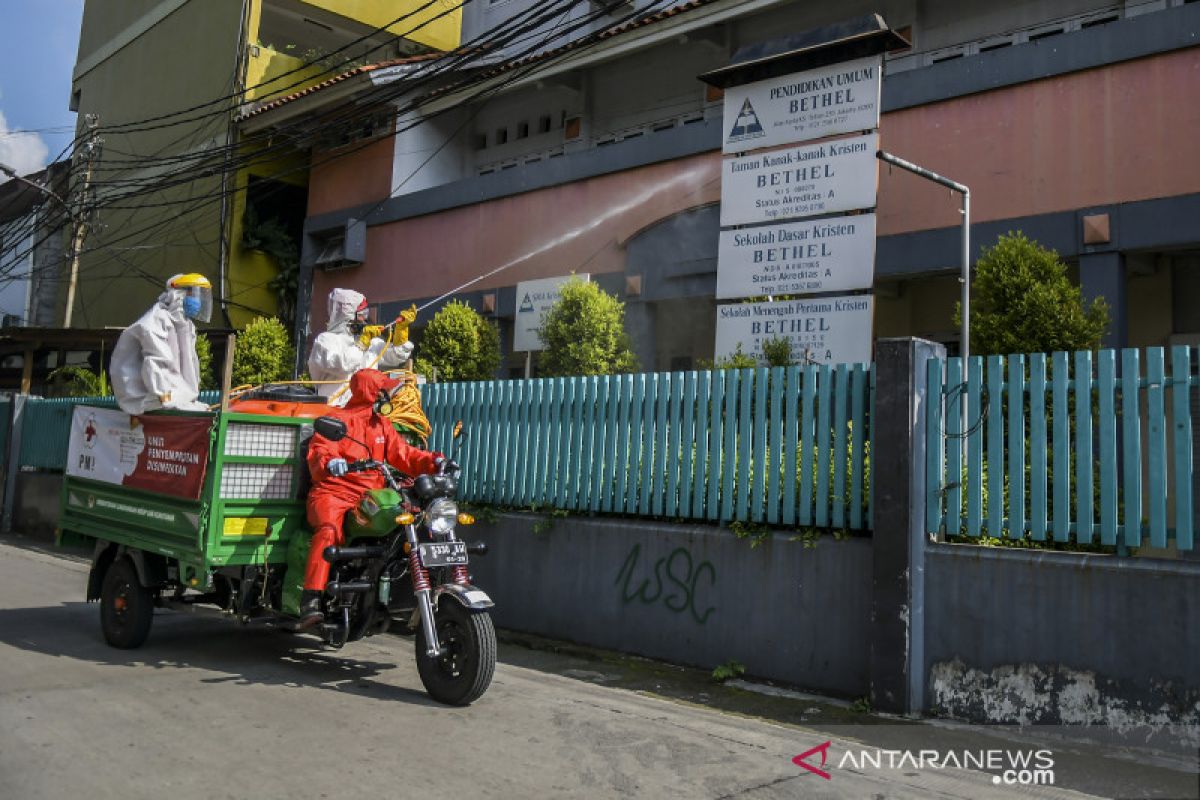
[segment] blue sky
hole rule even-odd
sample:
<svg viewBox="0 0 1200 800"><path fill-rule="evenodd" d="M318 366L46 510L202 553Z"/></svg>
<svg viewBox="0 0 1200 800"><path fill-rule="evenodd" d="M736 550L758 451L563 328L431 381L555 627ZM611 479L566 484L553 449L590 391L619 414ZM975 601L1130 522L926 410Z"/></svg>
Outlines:
<svg viewBox="0 0 1200 800"><path fill-rule="evenodd" d="M0 0L0 162L8 164L23 173L39 169L71 142L76 115L68 109L72 70L76 57L84 0ZM30 130L41 133L13 133Z"/></svg>

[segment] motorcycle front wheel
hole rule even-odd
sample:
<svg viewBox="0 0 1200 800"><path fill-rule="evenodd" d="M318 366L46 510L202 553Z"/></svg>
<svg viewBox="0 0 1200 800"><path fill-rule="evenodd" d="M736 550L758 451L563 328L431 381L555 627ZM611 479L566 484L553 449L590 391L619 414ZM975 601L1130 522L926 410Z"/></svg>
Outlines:
<svg viewBox="0 0 1200 800"><path fill-rule="evenodd" d="M418 628L415 647L418 671L424 686L434 700L448 705L465 706L479 698L488 688L494 673L497 650L495 631L489 614L485 611L470 611L451 597L442 601L436 615L436 628L439 640L444 649L444 656L431 657L426 654L427 646L423 625Z"/></svg>

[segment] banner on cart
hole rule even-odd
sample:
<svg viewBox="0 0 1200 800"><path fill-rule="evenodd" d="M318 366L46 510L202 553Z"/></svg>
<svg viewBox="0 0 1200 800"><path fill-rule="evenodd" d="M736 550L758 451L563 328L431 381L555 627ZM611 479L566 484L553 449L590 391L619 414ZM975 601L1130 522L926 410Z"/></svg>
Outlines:
<svg viewBox="0 0 1200 800"><path fill-rule="evenodd" d="M74 409L66 470L68 475L189 499L199 499L207 468L212 420L206 417L163 415L132 416L116 410L79 406Z"/></svg>

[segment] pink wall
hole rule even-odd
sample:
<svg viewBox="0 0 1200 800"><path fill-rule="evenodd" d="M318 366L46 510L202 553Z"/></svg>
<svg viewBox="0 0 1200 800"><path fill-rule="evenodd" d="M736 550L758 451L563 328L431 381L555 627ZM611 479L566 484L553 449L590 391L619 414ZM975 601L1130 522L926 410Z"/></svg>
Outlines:
<svg viewBox="0 0 1200 800"><path fill-rule="evenodd" d="M1200 149L1195 142L1200 125L1200 47L886 114L881 125L883 148L971 186L974 221L987 221L1200 191ZM520 280L579 272L600 273L624 270L624 243L639 230L681 211L719 200L719 153L714 152L369 228L367 263L362 268L315 276L313 325L322 325L327 290L339 285L363 291L374 302L441 294L473 277L518 259L518 264L472 288L506 287ZM958 224L958 199L912 175L881 167L878 233L885 235ZM391 154L390 139L313 172L310 188L310 214L348 207L387 195Z"/></svg>
<svg viewBox="0 0 1200 800"><path fill-rule="evenodd" d="M972 190L972 220L984 221L1200 192L1200 48L1194 48L886 114L881 125L882 146L889 151L968 185ZM917 177L885 166L880 173L879 235L886 235L958 224L958 199Z"/></svg>
<svg viewBox="0 0 1200 800"><path fill-rule="evenodd" d="M313 329L324 319L325 298L331 287L342 286L364 292L372 303L412 297L437 296L489 270L511 263L512 267L473 286L472 290L509 286L521 280L562 275L575 271L595 274L624 270L624 244L635 232L683 210L719 201L719 154L706 154L540 190L370 228L365 266L335 273L317 273L314 280Z"/></svg>
<svg viewBox="0 0 1200 800"><path fill-rule="evenodd" d="M316 165L311 169L307 213L311 216L352 207L379 200L388 196L391 185L394 140L389 137L364 146L357 144L339 150L314 153L313 160ZM327 160L341 152L349 154Z"/></svg>

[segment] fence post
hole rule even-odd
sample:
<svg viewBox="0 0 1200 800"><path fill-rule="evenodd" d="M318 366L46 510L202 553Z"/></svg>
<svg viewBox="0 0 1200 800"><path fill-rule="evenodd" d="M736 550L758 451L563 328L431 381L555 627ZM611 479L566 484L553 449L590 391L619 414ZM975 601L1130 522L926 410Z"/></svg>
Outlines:
<svg viewBox="0 0 1200 800"><path fill-rule="evenodd" d="M8 450L4 473L5 477L2 514L0 518L0 531L7 534L12 532L16 495L17 478L20 471L21 436L25 405L29 395L19 394L13 396L9 429Z"/></svg>
<svg viewBox="0 0 1200 800"><path fill-rule="evenodd" d="M915 338L881 339L876 344L876 390L873 427L872 468L874 498L872 641L870 659L870 698L873 708L894 713L921 713L925 703L924 628L925 522L926 374L929 359L946 359L944 346Z"/></svg>

